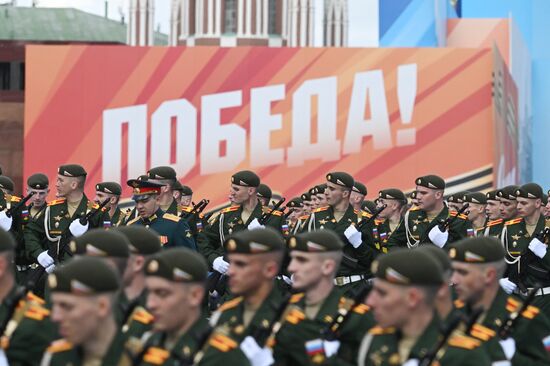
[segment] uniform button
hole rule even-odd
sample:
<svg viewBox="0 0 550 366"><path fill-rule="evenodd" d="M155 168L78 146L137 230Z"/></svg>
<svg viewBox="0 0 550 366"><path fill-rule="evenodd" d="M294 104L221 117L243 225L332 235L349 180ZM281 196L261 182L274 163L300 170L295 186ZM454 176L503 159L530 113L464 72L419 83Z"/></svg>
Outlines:
<svg viewBox="0 0 550 366"><path fill-rule="evenodd" d="M149 225L145 225L146 228L149 228Z"/></svg>

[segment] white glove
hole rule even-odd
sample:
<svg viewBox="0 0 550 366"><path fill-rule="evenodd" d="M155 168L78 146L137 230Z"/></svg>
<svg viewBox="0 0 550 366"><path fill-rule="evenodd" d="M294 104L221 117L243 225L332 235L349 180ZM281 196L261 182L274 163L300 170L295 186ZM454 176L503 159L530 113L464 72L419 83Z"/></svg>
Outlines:
<svg viewBox="0 0 550 366"><path fill-rule="evenodd" d="M9 366L9 364L7 358L3 349L0 349L0 366Z"/></svg>
<svg viewBox="0 0 550 366"><path fill-rule="evenodd" d="M56 266L55 264L53 264L49 266L44 270L49 274L50 274L55 270Z"/></svg>
<svg viewBox="0 0 550 366"><path fill-rule="evenodd" d="M417 359L410 359L406 361L402 366L418 366L419 364L419 360Z"/></svg>
<svg viewBox="0 0 550 366"><path fill-rule="evenodd" d="M226 274L229 268L229 263L224 260L222 256L218 257L213 261L213 269L222 274Z"/></svg>
<svg viewBox="0 0 550 366"><path fill-rule="evenodd" d="M43 267L46 268L54 264L54 260L48 253L48 251L43 251L45 252L40 253L37 258L38 263Z"/></svg>
<svg viewBox="0 0 550 366"><path fill-rule="evenodd" d="M265 347L261 349L253 337L248 336L241 342L240 347L241 351L243 352L250 362L251 366L268 366L274 364L274 359L270 349Z"/></svg>
<svg viewBox="0 0 550 366"><path fill-rule="evenodd" d="M504 340L500 340L499 343L507 359L507 360L511 360L513 357L516 351L516 344L514 339L510 337L508 339Z"/></svg>
<svg viewBox="0 0 550 366"><path fill-rule="evenodd" d="M252 230L262 228L262 229L265 228L265 225L261 225L256 217L248 226L248 230Z"/></svg>
<svg viewBox="0 0 550 366"><path fill-rule="evenodd" d="M323 346L326 357L330 357L334 355L338 352L340 345L340 341L336 340L332 341L323 340Z"/></svg>
<svg viewBox="0 0 550 366"><path fill-rule="evenodd" d="M345 231L344 234L348 240L352 245L354 248L358 248L362 243L362 237L361 232L358 231L354 225L350 225Z"/></svg>
<svg viewBox="0 0 550 366"><path fill-rule="evenodd" d="M433 243L438 246L438 247L443 248L446 243L448 239L448 231L443 232L440 230L438 225L436 225L436 226L432 228L428 234L429 237L432 242Z"/></svg>
<svg viewBox="0 0 550 366"><path fill-rule="evenodd" d="M78 237L82 235L87 231L89 226L89 222L88 222L84 225L80 224L79 219L74 219L69 226L69 229L71 233L74 237Z"/></svg>
<svg viewBox="0 0 550 366"><path fill-rule="evenodd" d="M517 287L517 285L509 280L508 278L503 278L499 280L499 283L503 290L508 294L510 294L514 292Z"/></svg>
<svg viewBox="0 0 550 366"><path fill-rule="evenodd" d="M546 254L547 250L547 246L538 239L534 237L529 244L528 248L538 257L542 259Z"/></svg>
<svg viewBox="0 0 550 366"><path fill-rule="evenodd" d="M4 230L5 231L9 231L11 228L13 220L13 218L6 215L5 211L0 211L0 228Z"/></svg>

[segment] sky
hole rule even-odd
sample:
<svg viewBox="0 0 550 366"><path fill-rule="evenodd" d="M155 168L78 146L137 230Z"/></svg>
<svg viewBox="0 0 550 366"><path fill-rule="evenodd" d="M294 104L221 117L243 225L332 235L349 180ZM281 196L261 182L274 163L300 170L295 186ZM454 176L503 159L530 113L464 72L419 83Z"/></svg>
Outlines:
<svg viewBox="0 0 550 366"><path fill-rule="evenodd" d="M349 46L354 47L358 47L365 46L364 35L366 27L363 15L366 10L365 0L348 0L349 8L350 25L349 30ZM84 11L100 15L105 15L105 0L34 0L38 7L71 7L80 9ZM168 34L169 30L171 0L155 0L155 22L162 32ZM129 0L108 0L108 17L120 21L122 13L127 18ZM318 47L322 45L323 0L316 0L315 9L316 12L315 23L316 32L315 37L315 43ZM0 0L0 4L16 1L17 6L32 6L33 0L4 0Z"/></svg>

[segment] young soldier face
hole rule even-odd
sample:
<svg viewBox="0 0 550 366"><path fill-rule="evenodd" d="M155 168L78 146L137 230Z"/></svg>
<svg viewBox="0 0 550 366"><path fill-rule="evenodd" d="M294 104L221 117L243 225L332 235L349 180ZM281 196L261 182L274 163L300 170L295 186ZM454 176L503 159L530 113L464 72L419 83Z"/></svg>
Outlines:
<svg viewBox="0 0 550 366"><path fill-rule="evenodd" d="M459 299L468 303L475 303L479 301L483 294L485 286L485 277L481 266L458 262L452 262L453 273L450 281L454 284L455 290Z"/></svg>
<svg viewBox="0 0 550 366"><path fill-rule="evenodd" d="M292 288L301 291L306 291L315 286L322 275L322 263L323 261L318 254L298 251L291 251L290 256L292 257L287 270L292 274Z"/></svg>
<svg viewBox="0 0 550 366"><path fill-rule="evenodd" d="M57 197L65 197L74 190L75 190L78 184L76 178L61 176L63 175L58 175L56 182Z"/></svg>
<svg viewBox="0 0 550 366"><path fill-rule="evenodd" d="M255 193L252 188L248 187L239 186L239 185L232 184L230 189L230 193L229 200L234 203L239 204L241 204L246 201L250 199L251 195Z"/></svg>
<svg viewBox="0 0 550 366"><path fill-rule="evenodd" d="M157 211L158 207L158 196L156 195L152 195L148 197L147 198L136 201L136 210L137 210L140 217L145 218L145 219L150 217Z"/></svg>
<svg viewBox="0 0 550 366"><path fill-rule="evenodd" d="M420 209L424 210L429 211L435 208L438 201L441 198L443 194L441 190L430 189L422 186L416 186L416 198L417 202L416 204Z"/></svg>
<svg viewBox="0 0 550 366"><path fill-rule="evenodd" d="M106 200L111 200L111 199L116 197L116 196L111 194L100 191L96 191L96 195L94 198L94 202L97 202L95 203L100 204ZM113 202L109 203L108 203L106 207L108 209L111 207L112 203Z"/></svg>
<svg viewBox="0 0 550 366"><path fill-rule="evenodd" d="M269 204L269 199L264 197L259 197L258 195L258 199L262 205L263 206L268 206Z"/></svg>
<svg viewBox="0 0 550 366"><path fill-rule="evenodd" d="M476 203L469 203L469 208L467 209L468 215L468 219L471 221L478 219L479 217L484 215L485 213L485 205Z"/></svg>
<svg viewBox="0 0 550 366"><path fill-rule="evenodd" d="M486 205L485 208L486 215L488 216L489 220L495 220L500 218L500 212L499 208L500 202L495 200L488 200Z"/></svg>
<svg viewBox="0 0 550 366"><path fill-rule="evenodd" d="M48 189L36 189L28 187L27 188L27 194L31 193L29 192L34 192L34 195L30 198L29 202L35 207L40 207L44 206L48 194L50 190Z"/></svg>
<svg viewBox="0 0 550 366"><path fill-rule="evenodd" d="M531 199L519 197L517 199L517 212L520 217L528 217L534 214L536 210L540 210L541 203L541 199Z"/></svg>
<svg viewBox="0 0 550 366"><path fill-rule="evenodd" d="M453 211L458 211L462 208L462 204L461 203L449 202L448 205L449 209Z"/></svg>
<svg viewBox="0 0 550 366"><path fill-rule="evenodd" d="M375 278L373 288L367 298L367 305L372 308L377 323L382 327L398 327L406 322L405 321L410 315L410 311L406 304L406 289L405 287L393 284L381 279Z"/></svg>
<svg viewBox="0 0 550 366"><path fill-rule="evenodd" d="M349 201L349 194L346 195L345 192L350 190L339 186L331 182L327 182L327 188L325 191L325 193L327 197L327 201L328 205L335 206L336 206L342 202L342 200L348 199Z"/></svg>
<svg viewBox="0 0 550 366"><path fill-rule="evenodd" d="M228 258L230 265L228 272L230 289L233 294L238 295L246 296L255 292L266 279L263 277L265 262L263 259L262 255L258 254L251 255L234 253L229 255Z"/></svg>
<svg viewBox="0 0 550 366"><path fill-rule="evenodd" d="M513 200L509 200L504 198L500 198L499 210L500 212L500 217L506 220L511 219L517 216L517 201Z"/></svg>
<svg viewBox="0 0 550 366"><path fill-rule="evenodd" d="M323 207L327 205L327 198L325 194L326 193L320 193L316 195L317 199L318 208L319 207Z"/></svg>

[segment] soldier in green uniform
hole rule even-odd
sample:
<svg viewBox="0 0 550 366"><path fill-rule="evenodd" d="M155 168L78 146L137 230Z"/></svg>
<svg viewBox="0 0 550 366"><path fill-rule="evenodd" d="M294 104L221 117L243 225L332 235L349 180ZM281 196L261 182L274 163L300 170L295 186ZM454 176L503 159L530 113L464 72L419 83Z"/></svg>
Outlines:
<svg viewBox="0 0 550 366"><path fill-rule="evenodd" d="M145 269L147 290L148 290L147 304L155 319L153 333L140 348L140 353L135 359L134 364L143 366L150 365L176 365L181 362L185 365L191 365L201 343L210 330L208 322L201 312L201 306L205 293L205 285L208 267L202 255L184 248L172 248L151 257L146 263Z"/></svg>
<svg viewBox="0 0 550 366"><path fill-rule="evenodd" d="M2 357L6 358L10 365L38 365L41 357L48 345L53 340L55 329L49 319L50 311L44 307L44 301L31 293L25 293L24 289L17 286L15 281L13 265L16 243L11 235L4 230L0 230L0 323L5 327L0 330L0 364L8 364L2 362Z"/></svg>
<svg viewBox="0 0 550 366"><path fill-rule="evenodd" d="M466 212L468 219L472 225L472 229L467 230L473 230L474 236L478 236L485 235L486 227L488 220L486 214L485 207L487 203L486 195L480 192L466 193L463 198L463 202L470 204Z"/></svg>
<svg viewBox="0 0 550 366"><path fill-rule="evenodd" d="M489 236L500 237L500 235L504 226L504 220L501 216L500 211L500 201L498 195L498 190L494 190L486 193L486 199L487 203L485 207L487 217L488 221L483 236Z"/></svg>
<svg viewBox="0 0 550 366"><path fill-rule="evenodd" d="M512 185L511 186L507 186L499 190L497 194L499 199L499 206L500 216L505 222L513 219L517 217L517 198L516 193L520 186Z"/></svg>
<svg viewBox="0 0 550 366"><path fill-rule="evenodd" d="M327 198L325 192L327 188L327 183L322 183L324 184L317 185L316 188L316 192L317 202L320 208L328 205L327 200Z"/></svg>
<svg viewBox="0 0 550 366"><path fill-rule="evenodd" d="M29 205L27 206L28 214L28 219L33 220L38 218L43 215L47 206L47 197L50 191L49 186L49 181L48 177L44 174L40 173L36 173L28 177L27 182L27 194L34 192L33 196L29 200Z"/></svg>
<svg viewBox="0 0 550 366"><path fill-rule="evenodd" d="M356 181L355 180L350 196L350 203L353 208L358 211L362 211L362 204L364 201L367 194L367 188L363 183Z"/></svg>
<svg viewBox="0 0 550 366"><path fill-rule="evenodd" d="M537 283L542 287L533 303L541 308L545 313L550 314L550 255L547 255L547 244L542 242L537 236L546 226L545 219L540 212L542 189L537 183L527 183L516 190L517 210L519 217L505 222L505 226L503 230L501 239L506 253L506 261L509 266L509 271L516 271L523 274L520 280L528 289L534 287ZM514 291L518 294L525 295L527 293L520 293L516 283L511 282L509 277L501 279L501 286L509 293ZM522 255L530 255L533 259L526 268L521 267L521 259Z"/></svg>
<svg viewBox="0 0 550 366"><path fill-rule="evenodd" d="M308 215L311 214L312 210L312 197L310 193L308 192L304 192L301 196L303 202L304 208L304 215Z"/></svg>
<svg viewBox="0 0 550 366"><path fill-rule="evenodd" d="M374 201L368 200L364 200L361 206L362 207L362 211L372 214L376 211L377 207L377 203Z"/></svg>
<svg viewBox="0 0 550 366"><path fill-rule="evenodd" d="M420 244L431 243L441 248L445 247L449 243L456 241L467 236L469 228L471 230L471 224L467 219L467 215L461 215L455 218L457 213L450 210L445 204L443 198L445 187L445 182L442 178L435 175L428 175L416 178L416 194L417 204L407 211L401 224L394 232L389 240L387 245L390 250L396 247L405 247L412 248L416 247ZM448 229L442 232L438 225L453 216L453 222Z"/></svg>
<svg viewBox="0 0 550 366"><path fill-rule="evenodd" d="M299 219L303 213L303 203L301 197L294 197L287 202L286 207L288 211L286 215L287 215L286 220L283 224L283 234L285 237L291 234L295 234L298 229L298 225Z"/></svg>
<svg viewBox="0 0 550 366"><path fill-rule="evenodd" d="M455 193L448 196L446 200L449 210L454 211L459 211L462 207L464 203L464 195L471 193L467 191L460 191Z"/></svg>
<svg viewBox="0 0 550 366"><path fill-rule="evenodd" d="M550 325L547 317L542 310L535 306L530 306L520 314L517 314L522 304L518 298L507 295L499 285L499 281L506 268L504 249L497 239L489 237L479 237L458 242L452 245L448 252L452 261L453 271L452 281L459 299L470 306L462 308L466 313L479 309L483 311L480 316L477 324L473 326L470 335L486 342L492 361L507 359L514 365L522 366L550 364L550 357L548 352L550 340ZM520 317L511 331L510 338L503 340L499 339L499 330L511 315Z"/></svg>
<svg viewBox="0 0 550 366"><path fill-rule="evenodd" d="M288 267L293 279L292 288L299 293L293 295L282 317L282 326L276 336L273 351L276 365L298 365L321 364L334 354L343 361L353 363L356 357L362 335L375 324L367 306L363 304L353 307L353 300L344 296L334 284L334 279L342 258L343 243L336 234L327 229L295 235L288 240L288 247L292 259ZM343 311L351 313L350 317L337 332L338 341L321 339L339 313Z"/></svg>
<svg viewBox="0 0 550 366"><path fill-rule="evenodd" d="M260 183L257 189L257 196L259 201L264 207L268 207L270 204L272 196L272 191L270 187L265 184L261 183Z"/></svg>
<svg viewBox="0 0 550 366"><path fill-rule="evenodd" d="M437 261L424 251L416 250L409 251L400 250L383 255L372 264L375 275L374 286L367 299L367 304L371 307L378 326L371 329L363 339L358 356L358 365L381 366L418 364L411 360L420 360L432 351L440 338L441 321L434 308L434 298L443 283L442 269ZM481 341L454 332L435 356L435 364L443 366L458 365L469 365L473 366L490 365L490 359L481 347Z"/></svg>
<svg viewBox="0 0 550 366"><path fill-rule="evenodd" d="M14 184L13 180L9 177L4 175L0 175L0 190L6 195L13 195L14 193Z"/></svg>
<svg viewBox="0 0 550 366"><path fill-rule="evenodd" d="M161 210L166 213L178 216L179 214L178 208L179 204L175 198L173 189L174 185L177 180L177 176L176 172L172 167L166 166L158 166L150 169L147 174L149 182L160 184L162 187L158 196L158 199Z"/></svg>
<svg viewBox="0 0 550 366"><path fill-rule="evenodd" d="M47 269L56 262L63 262L66 258L66 252L60 252L61 248L66 246L71 237L77 237L86 232L88 228L109 227L110 223L109 215L104 209L92 216L84 226L78 220L83 217L91 210L96 210L98 206L89 200L84 193L84 187L87 173L82 166L73 164L59 166L56 186L58 199L49 203L45 210L44 215L28 223L25 229L24 235L27 252L31 259Z"/></svg>
<svg viewBox="0 0 550 366"><path fill-rule="evenodd" d="M44 355L41 365L45 366L88 365L111 365L128 364L129 359L124 350L125 337L118 327L113 315L116 299L116 294L119 288L119 278L115 271L104 261L98 258L90 257L82 257L70 261L56 269L48 278L48 283L51 290L52 304L51 318L59 327L59 333L63 338L52 343Z"/></svg>
<svg viewBox="0 0 550 366"><path fill-rule="evenodd" d="M177 179L173 186L173 191L174 197L180 207L188 207L192 206L193 191L190 186L182 185Z"/></svg>
<svg viewBox="0 0 550 366"><path fill-rule="evenodd" d="M106 200L110 200L106 207L108 211L110 217L111 225L115 227L123 225L127 218L127 214L118 207L118 205L122 191L120 184L113 182L103 182L96 184L96 195L94 199L94 203L100 204Z"/></svg>
<svg viewBox="0 0 550 366"><path fill-rule="evenodd" d="M189 227L187 223L174 214L166 213L160 208L159 195L162 186L149 180L144 180L134 179L128 181L128 185L133 188L133 194L132 198L136 203L136 209L139 216L131 220L126 223L127 226L136 225L140 225L152 229L160 235L161 243L164 248L184 246L196 251L196 246Z"/></svg>
<svg viewBox="0 0 550 366"><path fill-rule="evenodd" d="M405 195L400 189L390 188L379 191L378 196L378 201L380 206L386 205L387 207L381 211L375 222L375 226L373 229L373 236L376 248L379 253L388 253L387 244L388 240L401 223L403 219L403 214L407 201Z"/></svg>

